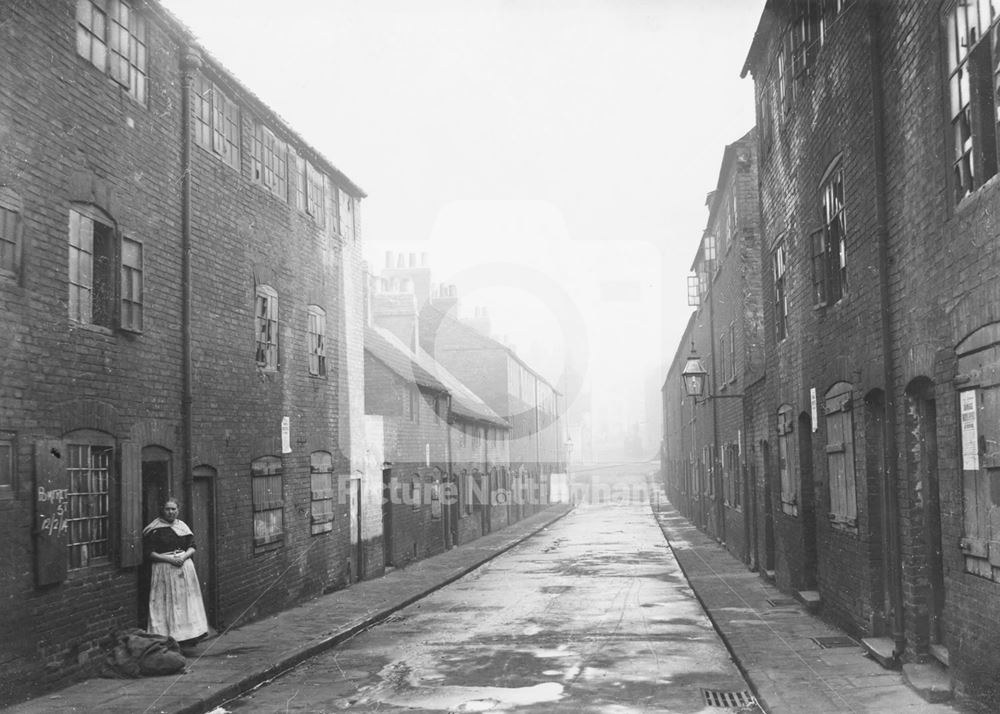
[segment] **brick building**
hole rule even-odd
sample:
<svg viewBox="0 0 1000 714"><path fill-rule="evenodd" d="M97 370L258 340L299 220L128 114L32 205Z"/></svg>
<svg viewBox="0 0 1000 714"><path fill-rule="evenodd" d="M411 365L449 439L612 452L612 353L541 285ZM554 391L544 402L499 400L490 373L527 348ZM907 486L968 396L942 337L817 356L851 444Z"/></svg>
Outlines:
<svg viewBox="0 0 1000 714"><path fill-rule="evenodd" d="M1000 555L993 536L1000 359L1000 266L995 209L997 199L996 2L768 2L744 67L755 82L759 139L764 311L766 328L766 410L772 425L766 470L774 493L775 569L779 585L788 590L817 589L825 615L865 641L868 649L888 663L935 671L959 693L998 705L1000 658L993 644L1000 635Z"/></svg>
<svg viewBox="0 0 1000 714"><path fill-rule="evenodd" d="M555 387L522 360L513 350L489 336L472 324L456 318L458 299L450 285L449 292L430 300L421 310L421 340L425 350L474 391L493 410L510 424L509 451L510 469L499 468L500 488L510 494L510 504L496 506L497 517L513 521L535 512L548 503L552 473L562 473L565 465L564 447L565 433L560 410L560 394Z"/></svg>
<svg viewBox="0 0 1000 714"><path fill-rule="evenodd" d="M760 430L761 416L753 410L753 389L759 390L763 373L763 328L760 293L760 268L755 131L751 131L724 149L716 188L706 198L709 215L693 264L689 287L689 303L695 307L662 387L664 437L662 457L668 495L681 512L747 562L755 562L759 554L754 545L759 523L752 506L762 500L757 493L755 433ZM698 356L708 375L704 398L689 398L682 387L681 372L691 354Z"/></svg>
<svg viewBox="0 0 1000 714"><path fill-rule="evenodd" d="M167 494L177 495L199 545L196 558L211 622L218 629L283 608L364 575L357 553L363 533L337 492L337 475L360 474L364 460L359 201L365 194L194 43L188 31L152 0L64 0L54 3L5 3L0 72L0 321L6 333L0 401L0 622L3 701L88 671L103 637L145 621L140 531Z"/></svg>

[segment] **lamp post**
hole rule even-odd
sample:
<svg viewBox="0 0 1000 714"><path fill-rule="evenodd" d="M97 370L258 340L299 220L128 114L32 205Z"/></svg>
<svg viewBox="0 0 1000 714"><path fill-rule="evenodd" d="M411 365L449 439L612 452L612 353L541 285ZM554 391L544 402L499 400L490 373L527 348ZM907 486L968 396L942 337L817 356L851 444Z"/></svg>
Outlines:
<svg viewBox="0 0 1000 714"><path fill-rule="evenodd" d="M571 495L573 493L572 484L572 480L570 474L570 464L572 451L574 446L571 435L567 433L567 436L565 444L566 464L566 476L567 502L573 502Z"/></svg>
<svg viewBox="0 0 1000 714"><path fill-rule="evenodd" d="M692 441L696 448L696 408L699 398L706 403L716 399L733 398L743 399L744 394L706 394L708 372L696 352L692 339L692 350L681 373L684 390L686 395L692 398ZM715 469L718 434L717 416L713 403L712 416L712 437L711 460L714 474ZM723 503L720 499L717 516L719 520L718 528L721 540L725 541L725 515ZM707 528L707 517L703 514L703 519ZM714 489L721 492L722 488Z"/></svg>

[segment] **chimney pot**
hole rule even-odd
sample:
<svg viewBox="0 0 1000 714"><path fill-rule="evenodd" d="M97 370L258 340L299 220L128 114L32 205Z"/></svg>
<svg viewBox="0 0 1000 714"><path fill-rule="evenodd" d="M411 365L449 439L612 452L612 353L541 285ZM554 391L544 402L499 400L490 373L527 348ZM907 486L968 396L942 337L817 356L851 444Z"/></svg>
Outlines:
<svg viewBox="0 0 1000 714"><path fill-rule="evenodd" d="M421 256L421 267L427 267L428 263L428 255L425 251L420 254Z"/></svg>
<svg viewBox="0 0 1000 714"><path fill-rule="evenodd" d="M385 268L392 268L392 251L385 251Z"/></svg>
<svg viewBox="0 0 1000 714"><path fill-rule="evenodd" d="M406 268L405 261L405 254L401 253L397 255L397 268Z"/></svg>

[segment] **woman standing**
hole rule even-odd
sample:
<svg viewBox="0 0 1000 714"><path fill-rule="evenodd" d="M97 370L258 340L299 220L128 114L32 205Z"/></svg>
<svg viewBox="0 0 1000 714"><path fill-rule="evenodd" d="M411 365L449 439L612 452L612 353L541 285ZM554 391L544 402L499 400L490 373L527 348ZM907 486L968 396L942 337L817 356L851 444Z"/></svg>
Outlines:
<svg viewBox="0 0 1000 714"><path fill-rule="evenodd" d="M185 523L177 518L179 510L177 499L169 498L164 504L161 515L143 529L144 555L151 564L151 576L149 606L149 631L173 637L180 645L190 647L207 633L208 626L199 582L192 559L195 549L193 533Z"/></svg>

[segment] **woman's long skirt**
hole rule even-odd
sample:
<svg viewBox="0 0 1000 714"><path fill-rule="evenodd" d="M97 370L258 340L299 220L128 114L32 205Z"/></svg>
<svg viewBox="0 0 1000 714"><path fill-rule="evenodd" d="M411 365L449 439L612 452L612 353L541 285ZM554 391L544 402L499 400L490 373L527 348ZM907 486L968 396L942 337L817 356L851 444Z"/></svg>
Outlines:
<svg viewBox="0 0 1000 714"><path fill-rule="evenodd" d="M157 634L168 635L178 641L188 640L207 634L208 625L199 582L192 559L187 559L180 568L167 563L156 562L152 564L149 606L149 631Z"/></svg>

